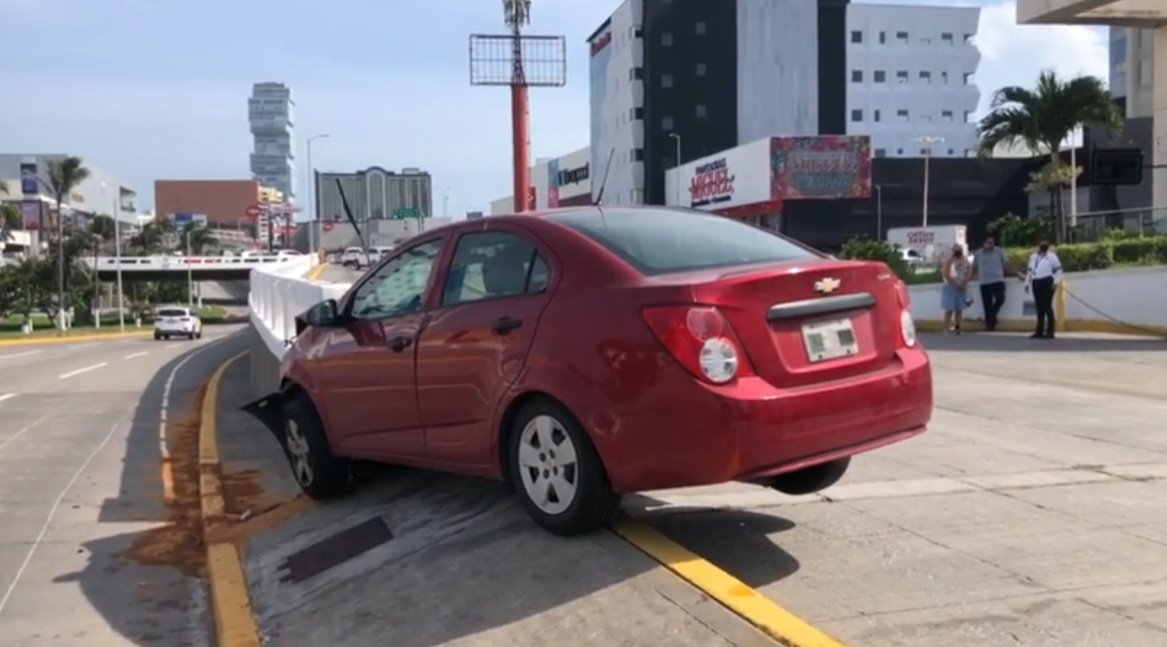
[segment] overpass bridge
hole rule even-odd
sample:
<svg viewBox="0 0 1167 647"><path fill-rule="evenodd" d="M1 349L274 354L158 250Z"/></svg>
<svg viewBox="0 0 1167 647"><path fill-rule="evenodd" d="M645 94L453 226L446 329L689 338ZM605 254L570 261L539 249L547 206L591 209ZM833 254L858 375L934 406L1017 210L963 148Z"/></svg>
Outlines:
<svg viewBox="0 0 1167 647"><path fill-rule="evenodd" d="M114 281L119 267L125 280L161 280L185 278L189 274L196 281L220 281L247 280L254 267L272 267L293 262L304 263L302 256L261 255L239 256L166 256L158 255L142 257L124 256L120 257L89 257L82 260L86 266L97 271L98 278L103 281Z"/></svg>

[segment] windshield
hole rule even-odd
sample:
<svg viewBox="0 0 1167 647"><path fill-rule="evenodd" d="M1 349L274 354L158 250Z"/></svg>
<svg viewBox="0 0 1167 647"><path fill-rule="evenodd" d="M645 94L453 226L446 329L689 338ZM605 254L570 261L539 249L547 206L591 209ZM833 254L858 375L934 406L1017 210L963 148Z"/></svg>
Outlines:
<svg viewBox="0 0 1167 647"><path fill-rule="evenodd" d="M602 215L598 211L579 211L553 215L546 218L580 232L606 248L646 275L653 275L697 269L759 263L821 258L819 254L781 236L727 217L688 210L665 208L634 209L604 208Z"/></svg>
<svg viewBox="0 0 1167 647"><path fill-rule="evenodd" d="M165 309L161 309L157 311L157 315L163 317L183 317L188 316L188 311L185 309L167 308Z"/></svg>

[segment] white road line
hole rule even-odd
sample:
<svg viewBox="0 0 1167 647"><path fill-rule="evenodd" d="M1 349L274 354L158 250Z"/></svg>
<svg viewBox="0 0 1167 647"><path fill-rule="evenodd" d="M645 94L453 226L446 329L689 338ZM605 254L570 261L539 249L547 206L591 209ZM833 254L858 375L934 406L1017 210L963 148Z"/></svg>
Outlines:
<svg viewBox="0 0 1167 647"><path fill-rule="evenodd" d="M57 512L69 490L76 484L82 474L98 454L109 442L117 430L127 422L124 417L115 424L82 463L56 498L37 536L30 547L24 559L2 597L0 597L0 614L1 616L19 581L28 567L36 551L44 539Z"/></svg>
<svg viewBox="0 0 1167 647"><path fill-rule="evenodd" d="M18 394L12 393L7 393L3 394L0 394L0 402L2 402L10 399L16 396Z"/></svg>
<svg viewBox="0 0 1167 647"><path fill-rule="evenodd" d="M45 351L41 350L31 350L27 351L0 355L0 359L8 359L15 358L26 357L42 353Z"/></svg>
<svg viewBox="0 0 1167 647"><path fill-rule="evenodd" d="M91 347L98 345L98 342L89 342L91 343L86 343L66 346L65 349L68 350L72 350Z"/></svg>
<svg viewBox="0 0 1167 647"><path fill-rule="evenodd" d="M91 371L107 366L108 362L103 362L85 367L59 375L59 379L66 379Z"/></svg>
<svg viewBox="0 0 1167 647"><path fill-rule="evenodd" d="M146 355L150 352L148 351L139 352L130 354L124 356L123 359L132 359Z"/></svg>
<svg viewBox="0 0 1167 647"><path fill-rule="evenodd" d="M16 440L34 427L49 418L49 415L44 415L18 431L13 435L0 441L0 451L9 444Z"/></svg>

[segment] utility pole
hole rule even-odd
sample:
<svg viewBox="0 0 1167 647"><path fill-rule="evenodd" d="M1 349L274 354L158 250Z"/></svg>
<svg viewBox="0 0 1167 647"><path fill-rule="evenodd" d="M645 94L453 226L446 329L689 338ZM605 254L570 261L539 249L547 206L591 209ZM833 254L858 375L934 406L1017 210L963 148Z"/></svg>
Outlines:
<svg viewBox="0 0 1167 647"><path fill-rule="evenodd" d="M312 145L315 140L331 137L326 132L308 137L306 141L306 155L310 181L308 197L309 227L309 254L316 254L319 219L315 204L316 194L316 183L317 179L312 162Z"/></svg>
<svg viewBox="0 0 1167 647"><path fill-rule="evenodd" d="M932 154L932 148L934 144L945 142L944 138L940 137L925 136L914 140L923 145L924 159L924 173L923 182L922 227L928 227L929 203L930 179L930 162Z"/></svg>

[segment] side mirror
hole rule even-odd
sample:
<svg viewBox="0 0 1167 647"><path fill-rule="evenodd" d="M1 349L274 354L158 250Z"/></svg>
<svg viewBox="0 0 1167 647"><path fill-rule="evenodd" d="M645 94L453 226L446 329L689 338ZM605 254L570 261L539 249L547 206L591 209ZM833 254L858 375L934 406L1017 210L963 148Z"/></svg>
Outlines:
<svg viewBox="0 0 1167 647"><path fill-rule="evenodd" d="M301 334L306 327L330 327L338 325L340 318L338 305L336 299L327 299L311 307L295 319L297 335Z"/></svg>

